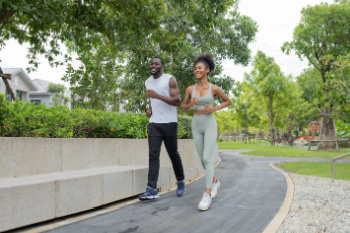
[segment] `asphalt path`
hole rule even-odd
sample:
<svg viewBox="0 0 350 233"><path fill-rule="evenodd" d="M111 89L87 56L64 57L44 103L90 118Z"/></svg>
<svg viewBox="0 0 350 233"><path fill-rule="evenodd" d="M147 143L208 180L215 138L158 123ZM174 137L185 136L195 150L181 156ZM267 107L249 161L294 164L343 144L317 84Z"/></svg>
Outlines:
<svg viewBox="0 0 350 233"><path fill-rule="evenodd" d="M262 232L278 212L285 198L287 187L284 175L268 165L275 162L288 161L317 161L313 159L278 158L240 155L238 151L220 151L221 162L214 172L221 183L218 194L214 199L208 211L199 211L197 207L205 187L205 179L202 178L185 186L185 194L181 197L177 197L175 191L169 192L162 195L157 200L139 202L123 207L115 211L100 215L44 232L57 233L129 233L137 232L144 233L176 233L180 232L187 233L212 233L223 232L246 233Z"/></svg>

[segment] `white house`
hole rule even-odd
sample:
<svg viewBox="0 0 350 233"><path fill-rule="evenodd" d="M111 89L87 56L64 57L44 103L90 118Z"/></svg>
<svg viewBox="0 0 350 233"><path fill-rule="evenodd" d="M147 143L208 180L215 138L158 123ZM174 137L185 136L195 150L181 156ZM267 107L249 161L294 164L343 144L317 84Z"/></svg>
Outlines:
<svg viewBox="0 0 350 233"><path fill-rule="evenodd" d="M38 90L33 92L30 92L29 95L30 101L36 104L44 104L47 106L51 106L52 104L52 98L53 94L48 92L47 92L50 82L44 80L38 79L34 79L33 82L38 88ZM70 96L70 90L67 90L66 88L64 95L68 97ZM71 103L72 102L68 101L67 105L70 109L71 107Z"/></svg>
<svg viewBox="0 0 350 233"><path fill-rule="evenodd" d="M2 68L4 74L11 74L11 80L8 80L10 86L12 90L15 94L17 99L24 101L29 101L29 92L34 91L38 91L38 88L30 78L26 72L21 68ZM12 100L11 96L6 87L5 84L1 78L0 81L0 93L5 94L6 98L8 101L12 101Z"/></svg>
<svg viewBox="0 0 350 233"><path fill-rule="evenodd" d="M30 101L36 104L36 105L40 104L44 104L49 107L52 101L52 94L47 92L47 89L50 83L50 82L44 80L38 79L34 79L33 82L38 88L38 90L33 92L30 92L29 95Z"/></svg>

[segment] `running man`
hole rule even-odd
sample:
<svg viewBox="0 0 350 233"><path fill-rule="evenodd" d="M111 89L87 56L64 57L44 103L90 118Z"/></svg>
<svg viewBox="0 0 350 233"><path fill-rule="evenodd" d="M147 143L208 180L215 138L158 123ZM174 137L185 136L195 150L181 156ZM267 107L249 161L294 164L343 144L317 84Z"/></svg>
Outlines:
<svg viewBox="0 0 350 233"><path fill-rule="evenodd" d="M177 181L177 195L182 196L184 192L184 188L185 184L184 179L184 173L181 158L178 152L177 133L177 106L181 106L181 99L179 90L177 84L176 79L171 75L163 73L164 63L161 57L156 56L151 59L150 66L150 71L152 76L147 79L145 83L148 98L150 96L150 107L146 112L146 116L150 118L148 128L149 161L148 183L146 188L146 192L139 196L139 200L149 200L158 198L157 183L159 175L160 163L160 155L161 145L164 140L165 147L171 160Z"/></svg>

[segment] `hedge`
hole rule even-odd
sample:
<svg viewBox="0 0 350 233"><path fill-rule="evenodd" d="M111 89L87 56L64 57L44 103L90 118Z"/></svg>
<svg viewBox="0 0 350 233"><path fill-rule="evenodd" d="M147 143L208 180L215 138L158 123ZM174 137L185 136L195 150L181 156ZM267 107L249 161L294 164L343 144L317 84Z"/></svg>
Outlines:
<svg viewBox="0 0 350 233"><path fill-rule="evenodd" d="M42 104L37 106L29 102L17 101L12 103L4 100L3 95L0 95L0 123L1 127L0 132L0 137L32 137L55 138L147 138L147 133L148 119L144 113L127 113L105 112L97 110L87 109L76 109L72 110L62 106L48 107ZM191 117L178 115L179 124L178 129L178 138L183 139L192 138L191 129Z"/></svg>

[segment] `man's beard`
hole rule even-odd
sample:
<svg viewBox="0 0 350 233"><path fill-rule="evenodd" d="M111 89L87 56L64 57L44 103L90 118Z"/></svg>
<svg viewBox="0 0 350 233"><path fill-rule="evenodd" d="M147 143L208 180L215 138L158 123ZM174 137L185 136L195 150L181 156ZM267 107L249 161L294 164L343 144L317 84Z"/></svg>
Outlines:
<svg viewBox="0 0 350 233"><path fill-rule="evenodd" d="M155 76L156 75L160 74L161 72L161 70L157 70L156 72L152 73L152 71L150 71L151 75Z"/></svg>

